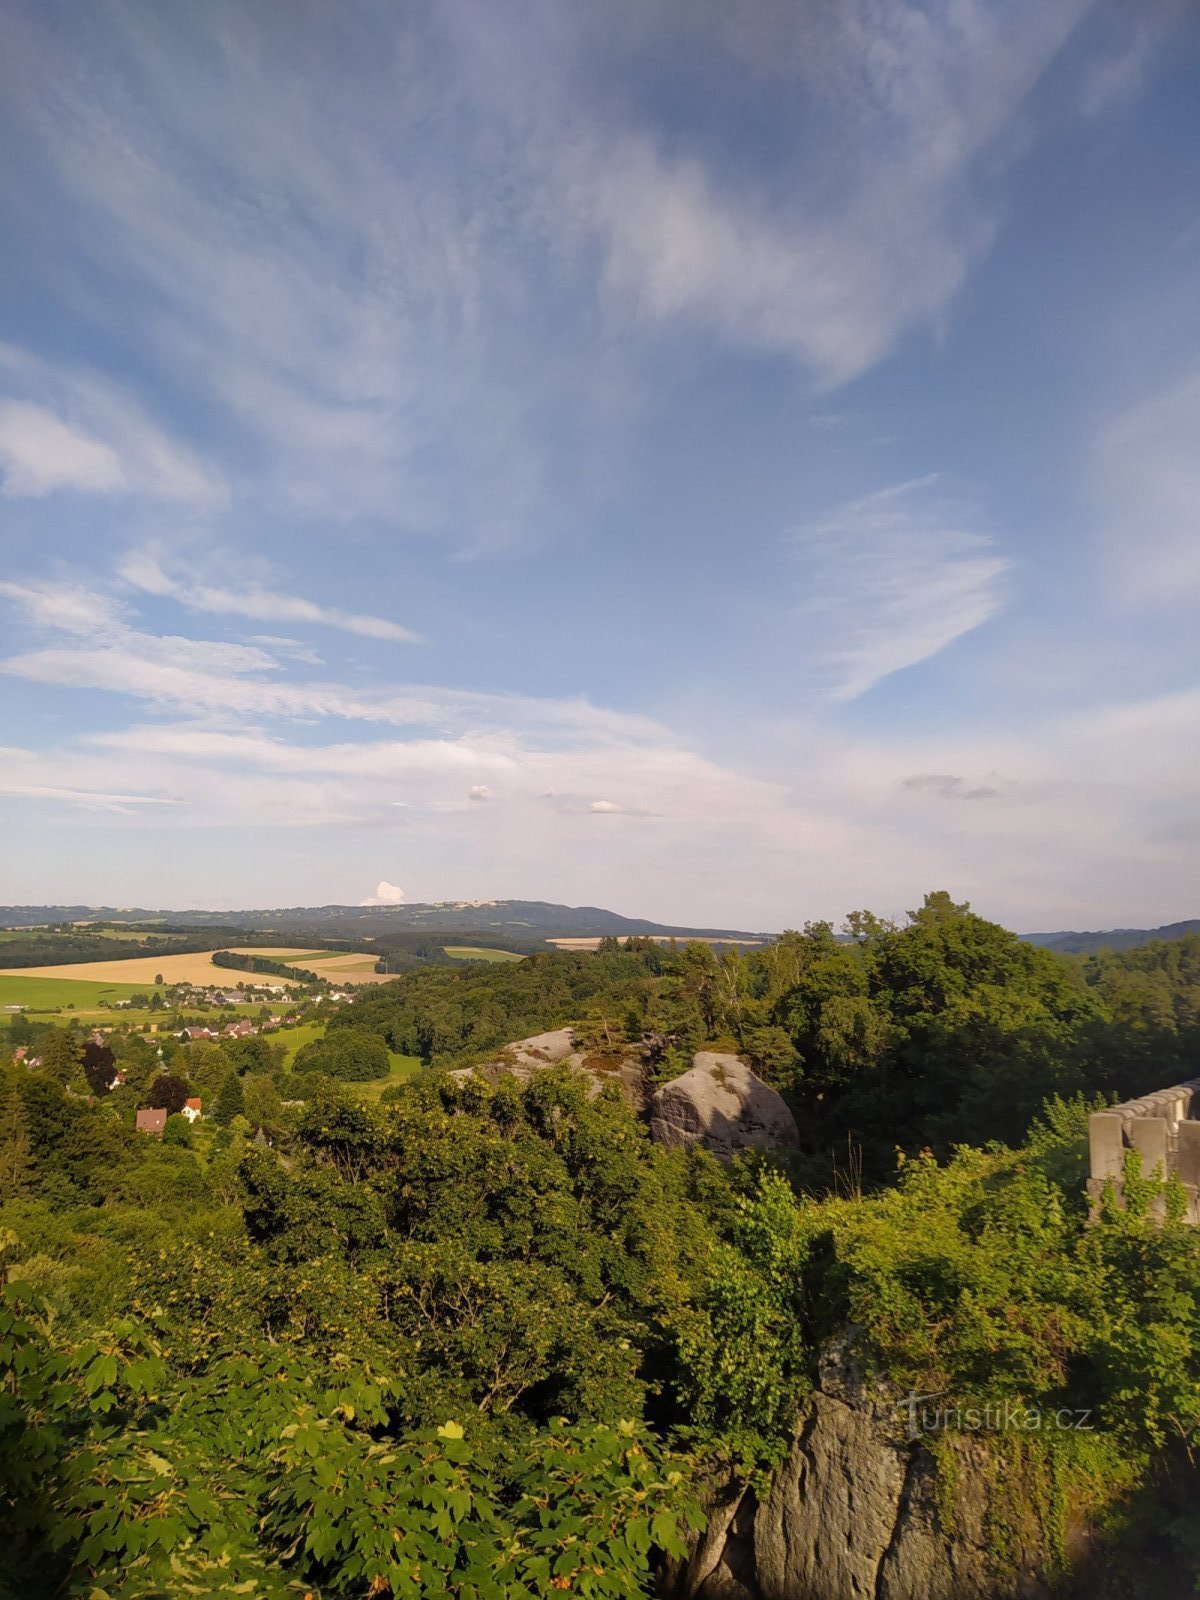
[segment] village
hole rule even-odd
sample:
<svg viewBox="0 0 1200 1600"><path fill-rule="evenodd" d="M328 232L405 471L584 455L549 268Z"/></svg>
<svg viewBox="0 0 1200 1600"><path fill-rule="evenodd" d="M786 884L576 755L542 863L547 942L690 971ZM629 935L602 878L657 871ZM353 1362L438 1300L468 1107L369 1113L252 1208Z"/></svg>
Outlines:
<svg viewBox="0 0 1200 1600"><path fill-rule="evenodd" d="M111 1048L121 1041L141 1041L144 1046L157 1046L158 1069L163 1076L172 1072L169 1059L180 1047L229 1044L261 1037L279 1036L278 1043L297 1037L296 1031L320 1029L332 1011L354 999L354 986L329 990L287 982L259 981L220 986L182 982L111 1002L99 1001L99 1009L130 1014L110 1022L100 1021L76 1037L86 1056L111 1061L111 1076L96 1087L102 1095L127 1087L127 1072ZM136 1131L159 1139L166 1135L171 1108L141 1104L134 1113ZM14 1046L11 1059L33 1072L45 1067L38 1043ZM178 1114L191 1126L205 1116L203 1096L193 1093L178 1106ZM8 1007L15 1013L24 1012L25 1007Z"/></svg>

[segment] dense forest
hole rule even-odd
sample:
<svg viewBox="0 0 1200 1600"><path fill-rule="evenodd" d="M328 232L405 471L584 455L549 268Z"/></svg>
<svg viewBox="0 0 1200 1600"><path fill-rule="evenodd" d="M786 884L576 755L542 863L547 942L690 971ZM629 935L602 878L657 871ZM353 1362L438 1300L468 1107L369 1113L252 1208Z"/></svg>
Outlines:
<svg viewBox="0 0 1200 1600"><path fill-rule="evenodd" d="M748 952L608 940L596 954L537 954L521 962L424 968L362 994L288 1065L267 1038L154 1046L131 1030L97 1040L22 1022L0 1077L0 1508L9 1595L416 1597L619 1596L668 1591L713 1506L713 1486L732 1479L766 1492L831 1341L850 1337L878 1381L971 1405L1009 1401L1094 1415L1096 1429L985 1441L997 1464L990 1526L1000 1568L1006 1533L1031 1516L1046 1530L1049 1568L1071 1569L1070 1518L1088 1517L1114 1595L1165 1594L1164 1580L1200 1578L1200 1520L1191 1452L1200 1445L1200 1231L1182 1225L1171 1188L1130 1167L1125 1200L1089 1222L1083 1190L1087 1109L1200 1074L1200 938L1078 958L1036 948L935 893L900 926L855 912L840 937L820 923ZM790 1103L801 1133L798 1149L720 1164L701 1148L663 1149L615 1089L591 1097L579 1075L558 1068L493 1083L445 1070L491 1059L506 1042L568 1023L594 1048L636 1050L658 1083L678 1075L701 1046L737 1052ZM421 1058L425 1070L372 1100L390 1051ZM133 1131L134 1110L152 1104L170 1112L162 1140ZM933 1453L952 1515L957 1457L941 1440ZM191 1127L180 1113L189 1094L203 1097L205 1119Z"/></svg>

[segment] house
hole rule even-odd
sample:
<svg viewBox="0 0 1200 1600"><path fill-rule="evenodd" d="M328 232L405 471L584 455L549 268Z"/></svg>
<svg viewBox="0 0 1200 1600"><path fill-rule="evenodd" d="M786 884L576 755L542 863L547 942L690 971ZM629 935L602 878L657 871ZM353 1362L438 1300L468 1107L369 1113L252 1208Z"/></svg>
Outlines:
<svg viewBox="0 0 1200 1600"><path fill-rule="evenodd" d="M185 1102L181 1114L187 1118L190 1123L195 1122L202 1114L202 1101L200 1097L191 1097Z"/></svg>
<svg viewBox="0 0 1200 1600"><path fill-rule="evenodd" d="M160 1108L147 1108L138 1110L136 1114L136 1127L137 1131L149 1134L161 1138L165 1129L167 1118L167 1110Z"/></svg>
<svg viewBox="0 0 1200 1600"><path fill-rule="evenodd" d="M217 1036L213 1030L206 1027L197 1027L189 1026L183 1030L186 1037L190 1040L209 1040Z"/></svg>

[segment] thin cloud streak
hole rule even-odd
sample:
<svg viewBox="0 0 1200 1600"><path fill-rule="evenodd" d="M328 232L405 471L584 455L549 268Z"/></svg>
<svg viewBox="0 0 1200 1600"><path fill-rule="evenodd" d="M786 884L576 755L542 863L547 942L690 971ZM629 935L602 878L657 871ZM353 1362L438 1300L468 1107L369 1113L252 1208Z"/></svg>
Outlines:
<svg viewBox="0 0 1200 1600"><path fill-rule="evenodd" d="M952 508L939 503L934 494L935 477L897 485L841 506L827 518L796 531L788 541L800 571L801 601L797 611L804 620L804 646L827 677L829 697L836 702L855 700L888 676L932 657L995 615L1003 605L1002 582L1010 565L985 536L963 529Z"/></svg>
<svg viewBox="0 0 1200 1600"><path fill-rule="evenodd" d="M119 575L129 584L145 593L170 598L196 612L241 616L259 621L312 623L336 628L363 637L402 643L417 642L420 635L390 620L319 605L301 597L266 590L249 583L233 589L210 586L192 576L182 577L168 573L152 550L131 552L118 566Z"/></svg>
<svg viewBox="0 0 1200 1600"><path fill-rule="evenodd" d="M214 509L224 504L228 493L222 475L164 432L128 393L88 370L55 365L13 345L0 343L0 390L10 397L0 401L0 495L6 498L40 497L61 490L105 496L134 495Z"/></svg>

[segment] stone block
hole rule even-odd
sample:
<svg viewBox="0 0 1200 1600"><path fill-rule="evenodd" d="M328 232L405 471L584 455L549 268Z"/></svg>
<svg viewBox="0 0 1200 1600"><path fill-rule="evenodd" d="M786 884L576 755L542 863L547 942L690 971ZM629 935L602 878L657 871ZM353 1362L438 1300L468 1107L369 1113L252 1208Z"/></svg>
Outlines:
<svg viewBox="0 0 1200 1600"><path fill-rule="evenodd" d="M1115 1112L1093 1113L1089 1118L1090 1173L1092 1178L1099 1182L1111 1177L1119 1181L1123 1174L1124 1153L1123 1118Z"/></svg>
<svg viewBox="0 0 1200 1600"><path fill-rule="evenodd" d="M1152 1175L1156 1166L1161 1165L1161 1176L1165 1178L1168 1174L1169 1124L1164 1117L1141 1117L1129 1123L1126 1130L1132 1148L1140 1152L1142 1159L1142 1174L1147 1177Z"/></svg>
<svg viewBox="0 0 1200 1600"><path fill-rule="evenodd" d="M1179 1124L1175 1169L1181 1182L1200 1189L1200 1121L1189 1121Z"/></svg>

